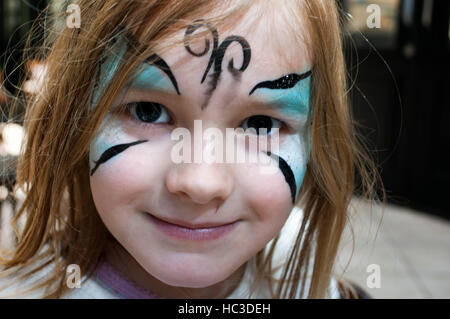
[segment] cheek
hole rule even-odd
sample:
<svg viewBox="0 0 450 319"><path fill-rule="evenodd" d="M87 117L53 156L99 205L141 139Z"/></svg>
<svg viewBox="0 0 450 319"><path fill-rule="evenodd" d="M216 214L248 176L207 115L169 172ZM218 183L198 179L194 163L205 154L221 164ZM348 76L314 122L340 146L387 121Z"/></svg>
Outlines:
<svg viewBox="0 0 450 319"><path fill-rule="evenodd" d="M308 146L304 143L308 143L307 139L302 137L302 135L298 134L296 135L292 135L288 137L281 143L279 151L279 157L283 159L292 172L294 177L295 183L295 196L294 201L297 201L297 196L300 190L304 177L306 171L308 158L308 154L307 150Z"/></svg>
<svg viewBox="0 0 450 319"><path fill-rule="evenodd" d="M168 138L165 133L157 130L148 130L141 134L138 134L123 123L119 117L108 114L91 144L89 155L90 161L91 187L94 200L99 207L122 207L126 203L131 204L145 192L151 192L153 185L157 185L156 181L162 178L161 173L168 162L161 160L169 155L165 146ZM126 147L119 147L122 145L129 145ZM103 156L108 153L112 156Z"/></svg>
<svg viewBox="0 0 450 319"><path fill-rule="evenodd" d="M99 167L90 180L92 195L98 212L106 226L114 233L127 231L134 228L131 224L133 214L144 211L156 201L155 194L159 193L159 188L162 184L163 175L166 165L161 159L164 155L161 149L148 143L145 143L129 149ZM125 236L129 235L124 233Z"/></svg>
<svg viewBox="0 0 450 319"><path fill-rule="evenodd" d="M248 174L242 176L242 193L243 201L251 213L248 217L249 223L245 224L249 227L246 230L245 240L247 247L251 249L253 254L262 249L266 246L268 242L278 235L290 214L293 208L291 195L289 186L287 185L281 172L273 174L259 174L259 169L248 169L242 174Z"/></svg>
<svg viewBox="0 0 450 319"><path fill-rule="evenodd" d="M271 162L273 169L268 170L257 165L247 165L240 169L237 177L242 185L243 196L258 213L261 219L272 216L274 212L281 212L280 216L287 217L283 212L289 212L297 198L300 188L302 184L307 165L307 148L305 147L306 139L302 138L302 134L287 135L273 153L272 159L278 159Z"/></svg>
<svg viewBox="0 0 450 319"><path fill-rule="evenodd" d="M253 218L265 228L276 228L281 227L292 208L292 201L289 187L286 182L282 173L278 170L268 174L261 174L260 168L255 165L241 168L238 177L243 200L251 209L254 213Z"/></svg>
<svg viewBox="0 0 450 319"><path fill-rule="evenodd" d="M123 129L123 125L115 118L108 113L97 131L96 135L90 145L89 152L89 162L90 170L92 170L95 166L96 161L98 161L103 153L109 148L117 144L119 144L131 139L133 138L126 135Z"/></svg>

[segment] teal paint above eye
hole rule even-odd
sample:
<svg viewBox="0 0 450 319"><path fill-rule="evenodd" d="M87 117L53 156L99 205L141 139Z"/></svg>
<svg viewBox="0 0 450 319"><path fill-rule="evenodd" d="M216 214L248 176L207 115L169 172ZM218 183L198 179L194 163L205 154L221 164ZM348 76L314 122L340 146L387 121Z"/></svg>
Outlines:
<svg viewBox="0 0 450 319"><path fill-rule="evenodd" d="M294 176L296 185L294 202L296 201L306 172L311 150L311 121L308 121L308 116L310 116L310 96L311 76L307 76L299 81L294 86L287 88L260 87L256 90L252 91L251 95L268 105L272 106L285 116L302 122L306 124L302 130L285 138L281 144L279 150L279 155L287 164L290 168Z"/></svg>
<svg viewBox="0 0 450 319"><path fill-rule="evenodd" d="M281 113L289 117L300 118L306 118L309 110L310 96L310 87L311 77L308 77L296 83L297 84L291 88L287 89L280 89L260 88L253 93L253 96L257 97L267 103L273 105L279 109Z"/></svg>
<svg viewBox="0 0 450 319"><path fill-rule="evenodd" d="M95 86L94 87L93 96L89 110L92 111L93 107L97 104L99 99L114 76L118 69L121 61L127 49L127 45L122 39L118 39L107 52L106 51L101 59L99 69L100 67L99 73L97 77Z"/></svg>
<svg viewBox="0 0 450 319"><path fill-rule="evenodd" d="M127 87L130 87L138 89L168 90L172 90L172 84L163 71L153 65L151 65L144 63L134 74L134 78L127 83Z"/></svg>
<svg viewBox="0 0 450 319"><path fill-rule="evenodd" d="M100 61L99 71L93 93L93 96L90 107L90 112L94 106L95 106L109 84L114 77L125 54L127 49L127 42L120 38L106 51ZM127 88L133 88L147 90L153 89L156 90L169 90L173 84L168 77L166 73L154 65L153 66L145 62L133 72L125 86Z"/></svg>

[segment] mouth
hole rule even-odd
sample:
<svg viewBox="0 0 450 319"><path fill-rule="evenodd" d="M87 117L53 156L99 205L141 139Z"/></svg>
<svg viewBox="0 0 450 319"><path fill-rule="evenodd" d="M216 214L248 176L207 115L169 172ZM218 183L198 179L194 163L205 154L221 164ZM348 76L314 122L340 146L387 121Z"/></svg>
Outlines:
<svg viewBox="0 0 450 319"><path fill-rule="evenodd" d="M182 221L165 219L149 214L148 215L153 224L166 235L180 239L189 240L210 240L217 239L225 235L235 228L239 221L238 220L226 223L210 223L192 224Z"/></svg>

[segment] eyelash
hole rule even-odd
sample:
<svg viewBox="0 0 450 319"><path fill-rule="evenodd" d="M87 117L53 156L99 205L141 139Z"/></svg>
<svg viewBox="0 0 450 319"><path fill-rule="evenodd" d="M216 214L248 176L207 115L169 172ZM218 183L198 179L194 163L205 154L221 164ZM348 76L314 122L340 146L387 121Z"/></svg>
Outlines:
<svg viewBox="0 0 450 319"><path fill-rule="evenodd" d="M136 124L145 128L151 127L157 125L169 125L173 124L173 117L165 106L159 103L155 102L141 101L137 101L139 102L134 102L122 105L119 111L124 113L132 119ZM168 123L163 123L145 122L139 119L133 112L133 107L138 105L138 103L153 103L159 105L163 111L170 117ZM293 129L286 122L277 118L268 115L260 114L256 114L250 116L246 118L240 123L240 127L248 120L253 117L259 116L266 117L279 122L279 130L280 132L285 129L289 130Z"/></svg>

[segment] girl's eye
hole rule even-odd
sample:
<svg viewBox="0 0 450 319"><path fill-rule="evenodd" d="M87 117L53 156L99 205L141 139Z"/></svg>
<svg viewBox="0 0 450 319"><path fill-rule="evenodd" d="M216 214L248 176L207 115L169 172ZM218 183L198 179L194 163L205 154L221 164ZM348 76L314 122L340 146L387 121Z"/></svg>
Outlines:
<svg viewBox="0 0 450 319"><path fill-rule="evenodd" d="M280 129L282 125L281 121L271 117L262 115L256 115L248 118L242 123L243 129L245 130L248 128L252 128L256 130L257 135L260 135L260 131L258 130L262 129L266 129L267 134L269 135L272 130L272 129L276 128ZM261 134L263 134L262 130Z"/></svg>
<svg viewBox="0 0 450 319"><path fill-rule="evenodd" d="M137 102L130 105L130 112L134 118L142 122L147 123L166 123L170 122L170 116L164 106L158 103L152 102Z"/></svg>

